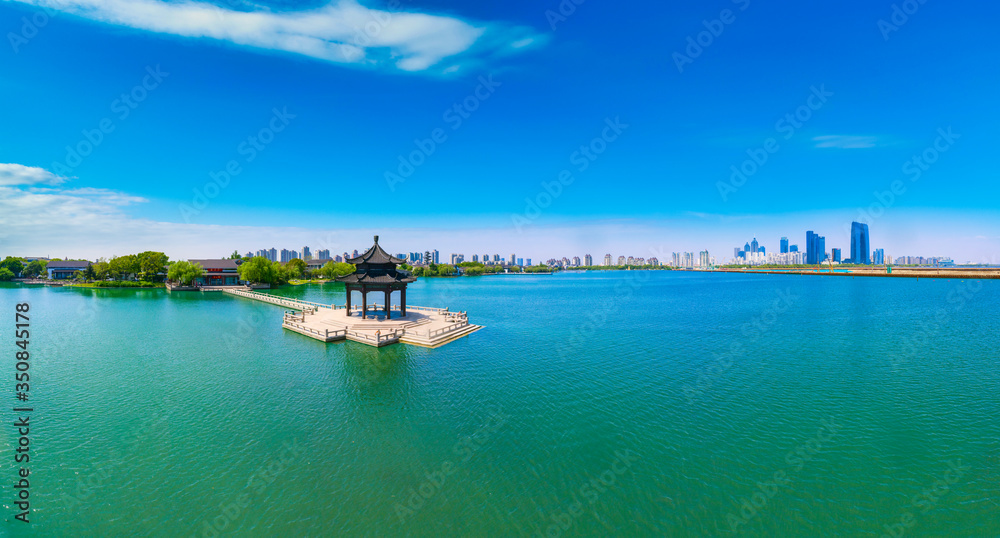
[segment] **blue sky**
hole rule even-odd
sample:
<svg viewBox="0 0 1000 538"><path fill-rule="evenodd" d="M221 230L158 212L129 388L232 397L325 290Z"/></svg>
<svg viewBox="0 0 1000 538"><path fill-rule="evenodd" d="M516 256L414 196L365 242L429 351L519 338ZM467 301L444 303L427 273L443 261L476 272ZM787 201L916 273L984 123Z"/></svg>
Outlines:
<svg viewBox="0 0 1000 538"><path fill-rule="evenodd" d="M266 248L362 249L377 232L389 250L516 254L535 259L589 254L639 255L708 249L721 259L755 235L772 250L783 235L802 245L806 229L825 234L828 247L848 248L850 220L870 220L873 246L895 255L949 255L960 261L1000 260L995 153L999 67L991 24L1000 6L954 5L942 1L805 3L746 0L699 2L506 1L502 2L165 2L154 0L36 0L0 2L0 67L0 118L0 255L107 256L145 249L163 250L176 259ZM890 191L897 180L906 189L892 199L874 194ZM78 160L67 147L85 150L94 147ZM733 180L732 167L751 172ZM934 164L912 162L926 153Z"/></svg>

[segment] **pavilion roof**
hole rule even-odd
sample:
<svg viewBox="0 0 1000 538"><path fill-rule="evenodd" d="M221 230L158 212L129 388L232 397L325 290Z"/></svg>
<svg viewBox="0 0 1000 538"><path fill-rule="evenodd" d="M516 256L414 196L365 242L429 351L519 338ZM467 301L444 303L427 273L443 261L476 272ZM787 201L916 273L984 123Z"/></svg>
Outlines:
<svg viewBox="0 0 1000 538"><path fill-rule="evenodd" d="M358 257L347 259L346 262L356 265L363 264L400 264L405 263L405 260L393 256L384 251L378 244L378 235L374 236L374 245Z"/></svg>

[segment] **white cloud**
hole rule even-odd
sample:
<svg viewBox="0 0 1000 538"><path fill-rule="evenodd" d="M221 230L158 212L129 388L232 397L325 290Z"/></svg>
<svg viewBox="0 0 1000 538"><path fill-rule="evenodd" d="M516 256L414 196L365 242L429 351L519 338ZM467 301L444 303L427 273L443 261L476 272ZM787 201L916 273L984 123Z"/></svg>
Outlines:
<svg viewBox="0 0 1000 538"><path fill-rule="evenodd" d="M873 136L828 135L813 138L813 141L817 142L815 148L864 149L876 147L878 143L878 139Z"/></svg>
<svg viewBox="0 0 1000 538"><path fill-rule="evenodd" d="M20 164L6 163L0 163L0 186L35 185L58 185L69 179L55 174L41 168L25 166Z"/></svg>
<svg viewBox="0 0 1000 538"><path fill-rule="evenodd" d="M96 21L143 30L186 37L210 38L263 49L283 51L338 63L370 65L390 65L404 71L424 71L444 59L469 52L486 32L503 35L499 42L526 44L525 29L495 23L478 27L455 17L408 12L371 9L361 5L355 0L336 0L320 8L303 11L277 12L260 9L256 11L237 11L202 2L185 1L169 2L154 0L14 0L23 3L54 9ZM496 39L489 39L490 47L498 47ZM476 51L486 55L497 51Z"/></svg>

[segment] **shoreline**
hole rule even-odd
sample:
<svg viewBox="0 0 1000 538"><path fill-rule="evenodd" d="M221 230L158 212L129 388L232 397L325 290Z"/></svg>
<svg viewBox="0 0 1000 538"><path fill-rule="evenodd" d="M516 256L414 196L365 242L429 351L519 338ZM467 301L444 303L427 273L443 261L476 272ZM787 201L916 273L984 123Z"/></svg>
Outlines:
<svg viewBox="0 0 1000 538"><path fill-rule="evenodd" d="M831 269L782 269L778 268L768 269L718 269L706 272L780 275L826 276L859 277L906 278L963 279L1000 279L1000 268L902 268L894 268L890 274L884 267L876 269L872 268Z"/></svg>

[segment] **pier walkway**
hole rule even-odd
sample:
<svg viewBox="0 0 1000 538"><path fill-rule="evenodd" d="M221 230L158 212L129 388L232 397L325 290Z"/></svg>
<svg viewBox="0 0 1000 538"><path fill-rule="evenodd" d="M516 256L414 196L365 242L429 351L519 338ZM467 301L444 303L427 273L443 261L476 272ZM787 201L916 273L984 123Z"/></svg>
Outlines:
<svg viewBox="0 0 1000 538"><path fill-rule="evenodd" d="M403 317L398 305L392 306L389 311L396 317L384 319L384 305L373 304L369 306L368 319L361 319L361 306L354 305L348 317L346 305L323 304L287 298L258 292L226 288L225 293L236 296L268 303L292 309L285 311L282 324L284 328L324 342L348 340L379 347L399 342L431 348L439 347L479 330L482 326L471 324L464 312L451 312L446 308L436 308L407 305L407 315Z"/></svg>

